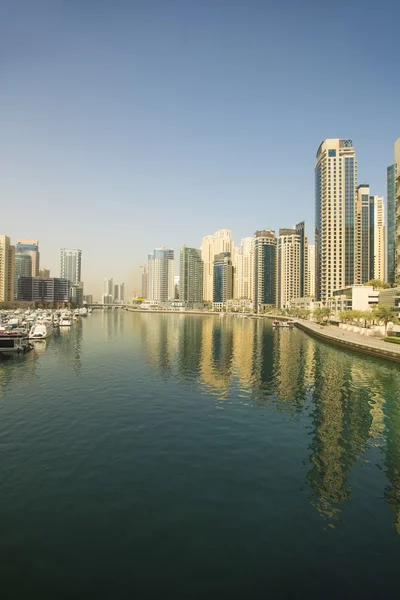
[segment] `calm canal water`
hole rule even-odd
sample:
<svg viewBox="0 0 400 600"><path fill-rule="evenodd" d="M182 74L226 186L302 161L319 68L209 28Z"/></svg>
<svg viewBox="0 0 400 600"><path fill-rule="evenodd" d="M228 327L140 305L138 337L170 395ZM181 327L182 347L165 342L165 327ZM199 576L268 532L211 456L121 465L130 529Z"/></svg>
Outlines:
<svg viewBox="0 0 400 600"><path fill-rule="evenodd" d="M1 598L274 598L397 597L400 557L400 367L344 351L316 341L299 331L273 331L269 322L202 316L135 314L119 311L98 311L69 330L62 331L27 355L0 360L0 548Z"/></svg>

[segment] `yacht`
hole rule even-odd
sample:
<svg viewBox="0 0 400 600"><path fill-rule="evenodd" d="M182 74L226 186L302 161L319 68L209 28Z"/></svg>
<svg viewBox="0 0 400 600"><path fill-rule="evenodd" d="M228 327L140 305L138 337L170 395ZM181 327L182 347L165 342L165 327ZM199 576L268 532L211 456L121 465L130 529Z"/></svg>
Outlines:
<svg viewBox="0 0 400 600"><path fill-rule="evenodd" d="M71 313L62 313L60 317L60 319L59 326L62 327L67 326L71 326L72 322L72 317Z"/></svg>
<svg viewBox="0 0 400 600"><path fill-rule="evenodd" d="M20 353L28 351L30 347L27 331L21 328L10 328L0 327L0 353Z"/></svg>
<svg viewBox="0 0 400 600"><path fill-rule="evenodd" d="M42 323L38 323L32 326L29 332L29 338L38 340L41 339L45 339L50 336L53 332L53 328L50 322L43 322Z"/></svg>

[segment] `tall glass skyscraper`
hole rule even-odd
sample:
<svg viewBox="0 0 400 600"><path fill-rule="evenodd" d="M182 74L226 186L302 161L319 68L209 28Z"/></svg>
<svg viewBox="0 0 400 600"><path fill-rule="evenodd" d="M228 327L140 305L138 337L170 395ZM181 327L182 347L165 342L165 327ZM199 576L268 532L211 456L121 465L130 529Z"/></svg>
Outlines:
<svg viewBox="0 0 400 600"><path fill-rule="evenodd" d="M260 311L262 306L276 306L277 297L277 242L275 232L271 230L261 230L255 232L254 249L254 307L256 312Z"/></svg>
<svg viewBox="0 0 400 600"><path fill-rule="evenodd" d="M147 299L162 302L175 299L174 270L174 250L170 248L162 247L154 250L148 257L147 286Z"/></svg>
<svg viewBox="0 0 400 600"><path fill-rule="evenodd" d="M203 304L203 262L201 259L201 251L197 249L188 247L185 245L181 247L180 254L180 267L179 290L179 299L184 302L192 304Z"/></svg>
<svg viewBox="0 0 400 600"><path fill-rule="evenodd" d="M223 303L232 298L233 296L233 266L230 252L222 252L214 256L213 271L213 303Z"/></svg>
<svg viewBox="0 0 400 600"><path fill-rule="evenodd" d="M356 263L355 212L357 177L357 163L352 140L326 139L318 148L315 172L315 235L316 257L316 299L325 302L332 296L334 290L354 284Z"/></svg>

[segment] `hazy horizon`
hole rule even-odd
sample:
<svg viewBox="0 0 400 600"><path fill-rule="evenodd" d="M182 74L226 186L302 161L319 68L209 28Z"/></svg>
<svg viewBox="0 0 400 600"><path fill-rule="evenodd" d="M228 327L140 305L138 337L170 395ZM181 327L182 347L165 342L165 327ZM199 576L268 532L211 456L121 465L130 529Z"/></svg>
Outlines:
<svg viewBox="0 0 400 600"><path fill-rule="evenodd" d="M61 248L81 248L84 291L99 298L104 277L125 282L127 299L140 284L140 267L154 248L166 245L175 249L177 260L181 244L200 248L201 238L222 228L231 229L235 245L258 229L288 227L305 219L311 240L314 235L314 167L317 148L325 138L351 138L356 148L359 183L369 183L372 194L386 197L386 167L393 162L393 146L400 133L399 113L400 83L396 75L399 4L386 0L373 7L360 1L322 5L314 0L302 4L291 0L282 7L269 2L162 2L94 1L6 0L2 3L1 38L1 178L3 206L1 234L9 235L14 244L18 238L39 239L42 266L59 276Z"/></svg>

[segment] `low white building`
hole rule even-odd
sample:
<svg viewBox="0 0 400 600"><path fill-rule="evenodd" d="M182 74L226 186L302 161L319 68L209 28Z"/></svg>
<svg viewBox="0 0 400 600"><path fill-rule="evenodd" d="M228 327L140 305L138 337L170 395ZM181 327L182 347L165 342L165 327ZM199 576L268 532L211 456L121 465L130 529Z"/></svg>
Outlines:
<svg viewBox="0 0 400 600"><path fill-rule="evenodd" d="M334 314L347 310L357 310L366 311L378 306L380 290L374 290L373 286L354 285L333 291L333 296L328 301L328 305Z"/></svg>

